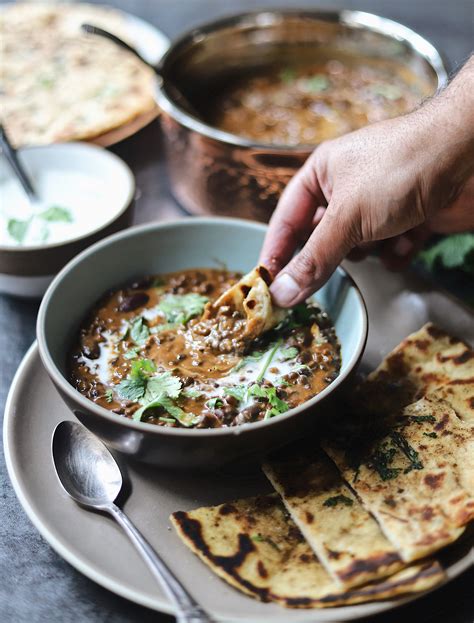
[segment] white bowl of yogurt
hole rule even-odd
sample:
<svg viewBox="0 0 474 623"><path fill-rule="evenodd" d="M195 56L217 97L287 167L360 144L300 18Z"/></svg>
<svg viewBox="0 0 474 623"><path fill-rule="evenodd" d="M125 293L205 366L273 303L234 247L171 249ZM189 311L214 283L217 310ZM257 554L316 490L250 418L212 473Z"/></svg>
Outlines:
<svg viewBox="0 0 474 623"><path fill-rule="evenodd" d="M75 255L94 242L131 224L135 190L134 176L128 166L114 154L94 145L76 142L24 148L19 150L18 155L31 179L40 199L39 203L31 203L4 157L0 156L0 291L14 295L26 297L41 297L55 274Z"/></svg>

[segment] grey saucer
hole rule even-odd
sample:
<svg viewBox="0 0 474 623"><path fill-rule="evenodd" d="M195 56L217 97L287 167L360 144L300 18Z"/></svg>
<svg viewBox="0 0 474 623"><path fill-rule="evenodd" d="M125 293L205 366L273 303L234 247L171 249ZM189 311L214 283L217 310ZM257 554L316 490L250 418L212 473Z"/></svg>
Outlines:
<svg viewBox="0 0 474 623"><path fill-rule="evenodd" d="M77 569L101 585L133 601L160 611L171 612L170 604L156 586L143 563L118 527L106 518L80 509L59 487L50 457L51 433L58 422L72 417L42 367L36 345L33 345L21 365L12 384L5 412L4 444L8 470L17 495L31 521L56 551ZM212 574L177 538L169 526L168 517L172 511L216 503L269 490L256 465L244 472L225 470L202 476L163 470L130 462L122 467L124 475L129 476L128 493L121 502L124 509L186 587L197 597L208 612L220 621L247 623L303 623L342 622L381 613L420 596L369 604L323 610L285 610L275 605L259 603L237 592ZM468 311L452 299L409 276L390 275L373 262L347 266L360 285L368 305L371 322L369 341L363 364L371 367L404 336L428 320L432 320L474 342L474 324ZM450 548L441 557L449 579L456 577L473 563L472 547L467 536Z"/></svg>

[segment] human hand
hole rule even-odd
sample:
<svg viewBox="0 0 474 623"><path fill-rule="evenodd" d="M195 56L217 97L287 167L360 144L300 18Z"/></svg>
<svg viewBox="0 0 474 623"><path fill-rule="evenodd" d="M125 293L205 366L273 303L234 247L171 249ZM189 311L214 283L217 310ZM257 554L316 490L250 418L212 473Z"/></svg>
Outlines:
<svg viewBox="0 0 474 623"><path fill-rule="evenodd" d="M277 305L291 306L305 299L325 283L342 259L352 251L359 257L367 253L375 241L382 241L381 257L390 268L402 268L430 233L430 227L437 231L451 231L474 228L474 199L466 194L472 189L472 181L467 182L474 173L474 59L470 60L445 92L411 114L372 125L319 146L286 188L271 220L260 260L277 277L270 289ZM303 244L301 251L292 259L293 253Z"/></svg>

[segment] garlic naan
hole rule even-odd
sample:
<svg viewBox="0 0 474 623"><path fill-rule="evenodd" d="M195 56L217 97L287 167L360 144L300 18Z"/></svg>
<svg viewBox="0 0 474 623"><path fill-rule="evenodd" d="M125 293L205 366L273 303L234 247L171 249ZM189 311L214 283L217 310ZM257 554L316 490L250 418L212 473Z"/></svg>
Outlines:
<svg viewBox="0 0 474 623"><path fill-rule="evenodd" d="M358 398L364 407L371 412L384 413L391 413L417 400L426 394L446 384L458 383L460 387L450 392L452 406L462 419L474 421L474 350L467 344L429 322L419 330L406 338L385 358L375 371L371 373L359 389Z"/></svg>
<svg viewBox="0 0 474 623"><path fill-rule="evenodd" d="M323 447L336 464L343 477L355 491L368 511L377 519L382 530L405 561L413 561L436 551L454 541L462 534L468 522L474 519L474 427L461 420L447 402L434 393L408 406L399 414L376 420L368 418L358 436L354 437L354 423L349 416L347 432L344 431L344 422L340 423L335 437L323 443Z"/></svg>
<svg viewBox="0 0 474 623"><path fill-rule="evenodd" d="M391 575L405 566L394 547L383 534L374 518L367 512L353 493L345 484L334 465L316 444L304 446L300 442L291 448L278 451L272 459L264 463L263 470L275 489L280 495L288 511L318 558L338 585L346 589Z"/></svg>
<svg viewBox="0 0 474 623"><path fill-rule="evenodd" d="M428 561L408 567L384 581L370 584L351 591L344 591L336 584L316 558L276 494L272 494L194 510L187 512L176 512L170 518L181 539L195 553L219 576L246 594L265 602L274 601L286 607L299 608L319 608L386 599L401 594L416 592L428 589L442 581L444 574L437 561Z"/></svg>
<svg viewBox="0 0 474 623"><path fill-rule="evenodd" d="M12 3L0 9L0 49L1 67L0 114L2 122L15 146L30 145L92 138L119 127L145 113L150 114L156 107L153 96L155 73L130 53L111 42L99 37L82 33L80 26L82 22L92 22L127 39L127 26L124 16L117 10L83 4L52 4Z"/></svg>

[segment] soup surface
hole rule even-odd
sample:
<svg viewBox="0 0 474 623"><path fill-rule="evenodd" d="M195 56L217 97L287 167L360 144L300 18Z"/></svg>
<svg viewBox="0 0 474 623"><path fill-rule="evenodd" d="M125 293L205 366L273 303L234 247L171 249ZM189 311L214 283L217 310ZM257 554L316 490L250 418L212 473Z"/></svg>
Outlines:
<svg viewBox="0 0 474 623"><path fill-rule="evenodd" d="M293 67L270 68L265 72L237 79L223 88L217 93L209 122L225 131L263 143L284 145L315 144L336 137L374 122L394 117L414 109L424 97L433 94L433 86L416 75L405 65L395 60L348 56L341 53L314 63Z"/></svg>
<svg viewBox="0 0 474 623"><path fill-rule="evenodd" d="M240 274L223 270L199 269L148 277L125 288L108 293L93 310L81 329L78 341L71 355L71 380L73 385L88 398L121 416L162 426L207 428L237 425L275 417L316 395L337 377L340 367L340 350L334 330L326 314L312 304L299 305L289 312L275 328L243 346L236 337L246 319L230 307L220 306L216 326L200 320L207 303L214 301L240 278Z"/></svg>

